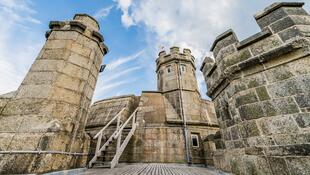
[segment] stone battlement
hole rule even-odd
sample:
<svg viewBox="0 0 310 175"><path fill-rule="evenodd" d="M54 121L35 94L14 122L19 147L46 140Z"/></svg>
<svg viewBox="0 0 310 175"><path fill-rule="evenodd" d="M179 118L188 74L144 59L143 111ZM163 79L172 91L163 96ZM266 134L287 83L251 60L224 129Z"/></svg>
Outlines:
<svg viewBox="0 0 310 175"><path fill-rule="evenodd" d="M310 35L310 17L306 11L302 7L304 3L286 3L275 3L268 7L263 11L255 15L255 19L262 30L259 32L241 41L239 41L234 31L230 29L217 37L214 42L211 48L215 59L209 58L206 57L200 69L205 76L208 88L208 95L213 96L229 83L229 81L239 76L237 73L249 67L261 64L269 60L288 53L293 50L297 50L310 41L306 38ZM306 55L308 52L304 52Z"/></svg>
<svg viewBox="0 0 310 175"><path fill-rule="evenodd" d="M63 37L62 35L53 33L53 31L74 31L79 33L96 42L100 48L101 51L104 55L108 53L108 47L104 44L104 40L103 36L99 33L99 25L97 21L92 17L86 14L76 14L73 19L74 20L66 21L50 21L49 26L50 30L46 32L46 38L49 39L57 40ZM73 40L78 39L74 37L78 35L75 35L67 34L66 39L71 40L69 39Z"/></svg>
<svg viewBox="0 0 310 175"><path fill-rule="evenodd" d="M194 61L195 63L195 59L194 57L191 53L191 50L187 48L184 48L182 53L181 51L180 53L180 48L175 46L170 48L170 53L167 53L167 52L163 50L164 51L159 52L158 57L156 60L157 67L156 71L158 71L158 69L160 66L161 65L175 59L189 62L188 61L192 63L195 68Z"/></svg>

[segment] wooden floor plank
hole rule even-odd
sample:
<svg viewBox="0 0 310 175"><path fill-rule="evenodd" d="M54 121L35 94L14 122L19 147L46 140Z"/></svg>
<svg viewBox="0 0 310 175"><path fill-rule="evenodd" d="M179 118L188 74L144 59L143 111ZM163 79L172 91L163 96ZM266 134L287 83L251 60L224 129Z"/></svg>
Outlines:
<svg viewBox="0 0 310 175"><path fill-rule="evenodd" d="M112 169L89 169L85 172L79 174L81 175L223 175L227 174L214 169L202 167L189 166L180 164L175 164L145 163L142 163L138 164L119 164L116 168Z"/></svg>

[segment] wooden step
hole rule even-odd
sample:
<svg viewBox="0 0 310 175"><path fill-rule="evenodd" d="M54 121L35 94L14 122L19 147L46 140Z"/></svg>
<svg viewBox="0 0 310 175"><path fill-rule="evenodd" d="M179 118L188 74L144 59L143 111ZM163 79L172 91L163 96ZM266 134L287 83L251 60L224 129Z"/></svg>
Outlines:
<svg viewBox="0 0 310 175"><path fill-rule="evenodd" d="M111 162L96 161L95 160L93 167L94 168L110 168L111 166Z"/></svg>

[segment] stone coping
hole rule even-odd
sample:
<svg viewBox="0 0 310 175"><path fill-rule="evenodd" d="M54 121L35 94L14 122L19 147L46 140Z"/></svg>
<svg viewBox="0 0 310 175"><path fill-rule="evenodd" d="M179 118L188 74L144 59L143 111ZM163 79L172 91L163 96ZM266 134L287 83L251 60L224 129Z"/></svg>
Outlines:
<svg viewBox="0 0 310 175"><path fill-rule="evenodd" d="M272 33L269 28L266 28L261 31L245 39L238 43L237 42L237 46L236 46L238 50L239 50L248 46L263 39L268 37L268 36L272 35Z"/></svg>
<svg viewBox="0 0 310 175"><path fill-rule="evenodd" d="M291 40L291 41L273 49L266 52L250 58L244 61L238 63L226 68L217 80L215 84L210 87L209 88L207 94L208 96L212 96L216 89L221 85L223 81L229 79L230 76L236 72L244 69L245 68L259 64L280 56L301 48L305 46L306 45L310 45L309 41L307 39L303 38L297 38L293 40ZM304 54L309 56L310 52L310 51L309 51ZM215 63L213 67L217 66L216 65Z"/></svg>
<svg viewBox="0 0 310 175"><path fill-rule="evenodd" d="M265 8L262 12L258 12L255 16L254 14L254 18L257 20L261 18L278 9L281 7L301 7L305 4L302 2L276 2L278 3L273 3L273 4Z"/></svg>
<svg viewBox="0 0 310 175"><path fill-rule="evenodd" d="M210 49L210 51L213 51L217 43L223 39L230 35L235 35L234 31L232 29L228 29L228 30L224 32L218 36L217 36Z"/></svg>
<svg viewBox="0 0 310 175"><path fill-rule="evenodd" d="M119 99L131 97L137 97L133 94L131 94L127 95L115 96L104 99L94 102L94 104L92 105L94 105L101 102L106 102L104 101Z"/></svg>
<svg viewBox="0 0 310 175"><path fill-rule="evenodd" d="M79 14L75 14L73 18L74 19L78 16L86 16L90 18L94 21L95 21L100 31L100 26L97 20L93 17L87 14L83 13L77 13Z"/></svg>

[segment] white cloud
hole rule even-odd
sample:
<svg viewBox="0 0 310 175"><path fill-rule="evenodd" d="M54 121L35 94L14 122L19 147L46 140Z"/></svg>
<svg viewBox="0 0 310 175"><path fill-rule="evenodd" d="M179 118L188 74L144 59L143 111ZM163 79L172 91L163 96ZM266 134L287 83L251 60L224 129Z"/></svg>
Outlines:
<svg viewBox="0 0 310 175"><path fill-rule="evenodd" d="M12 91L17 89L42 45L43 39L44 41L44 36L38 35L37 31L31 29L32 25L40 24L41 22L32 16L37 12L31 8L31 1L15 0L0 0L0 23L3 24L0 28L0 76L1 74L0 82L0 94ZM22 41L24 42L17 42Z"/></svg>
<svg viewBox="0 0 310 175"><path fill-rule="evenodd" d="M108 77L103 80L103 83L108 83L116 79L121 77L122 76L134 71L138 70L142 68L141 66L137 66L133 67L127 68L126 69L119 72L113 72L113 75L112 75Z"/></svg>
<svg viewBox="0 0 310 175"><path fill-rule="evenodd" d="M112 4L111 6L105 7L101 9L97 12L94 14L94 18L98 19L106 17L109 15L111 10L112 10L113 6Z"/></svg>
<svg viewBox="0 0 310 175"><path fill-rule="evenodd" d="M118 86L128 83L129 83L133 80L121 80L123 81L112 82L114 83L109 83L106 85L98 88L98 93L102 93L103 94L108 92L107 90L118 87Z"/></svg>
<svg viewBox="0 0 310 175"><path fill-rule="evenodd" d="M121 17L122 23L127 27L128 27L134 24L133 20L129 15L129 7L132 5L133 1L134 0L115 0L118 4L118 8L120 8L121 9L123 13Z"/></svg>
<svg viewBox="0 0 310 175"><path fill-rule="evenodd" d="M143 54L144 50L142 50L132 55L125 57L123 57L119 58L112 62L108 64L106 69L109 70L107 71L113 70L122 65L130 61L132 61L138 58Z"/></svg>
<svg viewBox="0 0 310 175"><path fill-rule="evenodd" d="M119 95L119 94L124 92L123 90L128 88L128 84L133 83L137 80L136 76L134 79L130 77L131 73L136 73L134 72L140 70L144 67L143 66L139 64L138 59L139 60L144 52L144 50L140 50L140 51L125 57L120 57L114 60L107 64L107 66L103 73L99 76L99 79L95 90L93 102L101 98L109 97L115 95ZM126 88L122 86L126 84Z"/></svg>
<svg viewBox="0 0 310 175"><path fill-rule="evenodd" d="M156 55L158 52L158 46L164 46L167 50L172 46L179 46L182 48L190 48L196 59L196 67L199 68L205 55L211 55L209 51L210 45L216 36L230 27L229 25L235 15L233 15L238 5L238 0L169 0L144 1L140 0L133 1L129 0L117 0L118 6L122 11L122 22L125 27L128 27L136 25L145 27L148 32L147 40L148 46L145 52L150 52L149 55ZM204 87L204 81L201 73L197 68L197 77L200 87ZM155 60L154 56L149 58L150 63ZM149 72L149 75L154 77L153 80L155 81L154 73ZM154 71L155 63L150 70L150 71ZM201 91L204 95L205 89Z"/></svg>

